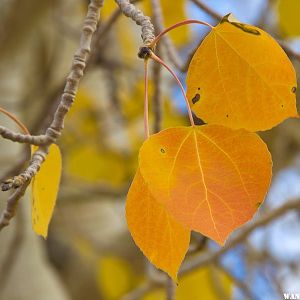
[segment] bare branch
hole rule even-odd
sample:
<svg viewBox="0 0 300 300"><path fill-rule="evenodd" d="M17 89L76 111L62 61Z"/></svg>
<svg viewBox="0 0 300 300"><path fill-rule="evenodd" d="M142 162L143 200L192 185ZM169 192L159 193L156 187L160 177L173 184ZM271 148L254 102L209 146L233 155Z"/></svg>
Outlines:
<svg viewBox="0 0 300 300"><path fill-rule="evenodd" d="M202 1L198 0L191 0L195 5L208 14L213 18L218 21L222 20L222 16L205 4Z"/></svg>
<svg viewBox="0 0 300 300"><path fill-rule="evenodd" d="M168 275L167 279L166 288L166 299L169 300L174 300L175 298L176 289L176 285L170 277Z"/></svg>
<svg viewBox="0 0 300 300"><path fill-rule="evenodd" d="M2 213L0 217L0 231L6 226L8 226L10 221L13 217L15 214L18 204L19 199L23 196L29 183L30 182L26 182L25 184L20 187L9 197L7 201L7 205L5 209Z"/></svg>
<svg viewBox="0 0 300 300"><path fill-rule="evenodd" d="M251 223L245 226L239 231L237 232L235 236L230 239L225 245L225 246L221 248L217 251L212 253L207 253L196 256L185 262L180 271L180 275L190 271L194 270L199 267L218 261L219 258L229 250L233 248L244 241L254 230L267 224L273 221L282 215L294 209L300 209L300 199L296 200L290 200L280 207L259 218Z"/></svg>
<svg viewBox="0 0 300 300"><path fill-rule="evenodd" d="M168 35L166 35L162 38L162 42L166 49L166 52L170 60L176 68L182 71L183 69L184 64L181 59L172 41ZM157 34L163 31L164 30L162 10L161 9L160 0L151 0L153 16L153 21L155 25L157 32L156 31Z"/></svg>
<svg viewBox="0 0 300 300"><path fill-rule="evenodd" d="M10 219L14 216L17 205L19 200L23 195L33 176L37 173L47 154L49 148L52 143L58 139L63 129L65 117L72 105L81 79L91 50L91 43L92 37L97 28L99 16L99 11L103 4L103 0L91 0L88 9L87 15L84 22L80 41L80 45L74 56L71 70L67 78L65 87L61 99L50 126L47 130L45 134L50 140L39 148L34 154L27 169L19 175L10 180L6 181L2 187L5 190L13 188L18 188L7 201L7 206L0 219L0 230L9 224Z"/></svg>
<svg viewBox="0 0 300 300"><path fill-rule="evenodd" d="M14 142L23 143L34 145L42 145L47 143L53 139L46 135L40 135L36 136L18 133L16 133L2 126L0 126L0 135L4 138L10 140Z"/></svg>
<svg viewBox="0 0 300 300"><path fill-rule="evenodd" d="M155 37L155 33L154 27L151 21L150 17L144 15L142 11L134 6L134 5L127 0L115 0L115 1L119 6L123 14L131 19L136 22L136 24L142 27L142 32L141 36L144 44L144 46L149 46L154 39Z"/></svg>

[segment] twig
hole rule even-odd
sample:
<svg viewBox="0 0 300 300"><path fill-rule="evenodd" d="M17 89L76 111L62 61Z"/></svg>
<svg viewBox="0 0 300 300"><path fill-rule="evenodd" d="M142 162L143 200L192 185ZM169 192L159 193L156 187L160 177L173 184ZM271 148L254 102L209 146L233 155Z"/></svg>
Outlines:
<svg viewBox="0 0 300 300"><path fill-rule="evenodd" d="M142 32L141 36L144 44L144 46L148 46L151 44L155 37L155 32L154 27L151 21L150 17L144 15L142 11L134 6L134 5L127 0L115 0L115 2L119 5L120 9L124 15L130 18L134 21L135 21L137 25L141 26L141 30Z"/></svg>
<svg viewBox="0 0 300 300"><path fill-rule="evenodd" d="M215 11L201 1L199 0L189 0L191 1L198 7L202 10L204 11L217 21L221 21L223 17ZM285 46L284 42L279 40L278 42L285 51L286 52L288 56L292 57L297 60L300 61L300 54L296 52L286 45Z"/></svg>
<svg viewBox="0 0 300 300"><path fill-rule="evenodd" d="M116 9L110 16L109 19L102 25L101 23L101 27L96 34L95 38L95 42L98 46L98 43L102 43L100 42L104 40L104 37L110 30L119 17L122 15L122 11L120 9ZM130 4L134 4L143 0L134 0L130 2L132 3Z"/></svg>
<svg viewBox="0 0 300 300"><path fill-rule="evenodd" d="M13 238L10 244L7 248L7 252L5 256L2 260L3 262L0 267L0 298L1 296L1 291L3 291L5 285L10 277L10 274L13 269L14 264L21 248L24 238L23 230L24 228L24 216L22 210L21 213L19 212L16 218L16 222L15 231Z"/></svg>
<svg viewBox="0 0 300 300"><path fill-rule="evenodd" d="M213 253L210 252L192 257L184 263L179 273L180 277L194 270L209 264L214 264L219 266L219 261L220 257L228 251L244 241L254 230L267 224L275 220L279 217L288 212L294 209L300 209L300 198L295 200L290 200L286 203L280 207L276 209L261 217L255 221L249 224L239 231L236 234L232 239L227 242L224 247ZM136 292L140 298L126 298L126 300L130 300L139 299L146 293L155 288L161 286L161 282L155 282L151 279L150 282L146 283L132 292L134 296ZM248 294L248 290L241 281L234 277L235 283L241 287L242 287L246 294ZM222 270L227 272L225 268ZM232 274L226 274L232 276Z"/></svg>
<svg viewBox="0 0 300 300"><path fill-rule="evenodd" d="M160 64L156 63L154 64L153 65L153 84L154 88L153 95L152 104L154 116L154 120L153 129L154 133L156 133L160 131L162 127L163 104L161 85L162 78L161 74L162 68ZM159 56L160 54L160 45L159 45L156 52Z"/></svg>
<svg viewBox="0 0 300 300"><path fill-rule="evenodd" d="M168 35L165 35L162 40L162 42L166 49L166 52L169 58L172 63L177 69L182 70L182 68L184 64L181 59L172 41ZM151 0L152 11L153 17L153 22L155 26L157 36L158 34L164 30L164 25L163 16L160 3L160 0ZM158 56L160 56L158 52L158 46L156 52Z"/></svg>
<svg viewBox="0 0 300 300"><path fill-rule="evenodd" d="M229 278L230 278L233 283L244 293L247 298L248 299L252 299L252 295L250 287L246 283L242 281L231 273L227 268L220 263L216 263L215 266L220 270Z"/></svg>
<svg viewBox="0 0 300 300"><path fill-rule="evenodd" d="M19 199L23 196L29 183L30 182L27 182L20 187L9 197L7 201L7 205L3 213L1 214L0 219L0 231L6 226L8 226L10 221L13 217L15 214L18 204Z"/></svg>
<svg viewBox="0 0 300 300"><path fill-rule="evenodd" d="M45 136L47 136L47 142L38 149L33 155L29 165L26 170L19 175L4 183L4 189L16 188L16 191L9 198L7 202L7 206L0 218L0 230L9 224L10 219L14 216L17 205L19 200L23 195L33 176L37 173L47 154L50 145L58 139L63 129L64 121L65 117L73 103L79 84L79 82L82 77L90 51L92 37L97 27L99 16L99 11L103 4L103 0L91 0L88 9L87 15L84 22L80 42L80 46L74 56L71 70L67 78L65 87L62 95L61 100L55 113L51 124L46 131Z"/></svg>
<svg viewBox="0 0 300 300"><path fill-rule="evenodd" d="M130 292L126 295L122 297L122 300L140 300L142 296L146 294L148 292L152 290L153 288L158 286L157 283L150 282L146 282L144 283L132 291Z"/></svg>
<svg viewBox="0 0 300 300"><path fill-rule="evenodd" d="M198 0L191 0L195 5L208 14L213 18L218 21L222 20L222 16L205 4L202 1Z"/></svg>
<svg viewBox="0 0 300 300"><path fill-rule="evenodd" d="M174 300L175 298L176 289L176 285L173 281L169 276L167 276L166 291L166 300Z"/></svg>
<svg viewBox="0 0 300 300"><path fill-rule="evenodd" d="M154 63L152 71L154 91L153 94L152 104L154 115L154 120L153 129L154 133L160 132L161 128L163 110L162 95L161 87L162 75L162 67L160 64ZM162 17L159 0L153 0L151 1L153 16L153 21L157 35L162 29ZM161 48L160 43L156 48L156 52L159 57L162 57Z"/></svg>

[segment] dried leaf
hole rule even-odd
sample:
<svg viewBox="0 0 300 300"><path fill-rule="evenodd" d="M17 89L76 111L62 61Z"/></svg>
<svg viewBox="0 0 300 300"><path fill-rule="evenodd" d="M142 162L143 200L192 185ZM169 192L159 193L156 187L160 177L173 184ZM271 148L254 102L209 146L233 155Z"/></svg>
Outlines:
<svg viewBox="0 0 300 300"><path fill-rule="evenodd" d="M242 130L234 130L218 125L206 125L202 126L170 128L152 136L144 142L139 155L139 165L141 173L149 189L156 200L165 205L167 209L178 221L223 245L229 234L239 226L250 220L265 197L270 183L272 162L267 147L258 135Z"/></svg>

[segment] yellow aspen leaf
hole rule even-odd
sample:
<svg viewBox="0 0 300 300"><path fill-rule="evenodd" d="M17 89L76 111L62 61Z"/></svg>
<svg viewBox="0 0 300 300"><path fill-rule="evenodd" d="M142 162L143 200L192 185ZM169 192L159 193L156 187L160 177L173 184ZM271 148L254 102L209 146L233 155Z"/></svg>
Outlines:
<svg viewBox="0 0 300 300"><path fill-rule="evenodd" d="M163 205L159 204L151 195L143 178L138 170L131 185L127 198L126 207L126 216L129 229L135 242L144 254L157 268L161 269L167 273L176 281L177 279L177 273L180 266L188 249L190 237L190 231L177 222L174 218L167 213Z"/></svg>
<svg viewBox="0 0 300 300"><path fill-rule="evenodd" d="M223 21L208 34L194 55L189 67L187 78L187 95L193 110L199 118L203 119L206 123L223 125L235 129L243 128L251 131L266 130L273 127L287 118L298 116L296 108L296 75L292 64L283 50L271 36L262 30L256 27L235 22L230 22L226 16Z"/></svg>
<svg viewBox="0 0 300 300"><path fill-rule="evenodd" d="M223 245L229 234L235 229L251 219L264 199L270 184L272 169L272 160L266 145L257 134L242 130L234 130L218 125L205 125L203 126L170 128L152 136L144 142L139 154L139 165L141 173L150 191L156 200L165 205L167 210L177 220L191 229L197 231Z"/></svg>
<svg viewBox="0 0 300 300"><path fill-rule="evenodd" d="M66 174L70 175L78 180L89 183L106 183L115 186L119 186L128 180L128 173L130 169L128 165L124 161L124 156L123 156L117 152L112 151L104 151L94 143L88 144L83 143L72 147L74 148L68 151L68 156L66 159L65 168Z"/></svg>
<svg viewBox="0 0 300 300"><path fill-rule="evenodd" d="M105 2L100 12L101 18L105 20L109 18L116 9L118 9L118 6L115 1L114 1L108 0L110 1L105 1Z"/></svg>
<svg viewBox="0 0 300 300"><path fill-rule="evenodd" d="M166 0L160 0L160 4L164 22L164 27L168 27L182 20L186 19L186 0L178 0L174 1ZM190 37L190 31L188 26L184 26L173 31L172 30L169 34L171 38L177 46L185 45ZM152 9L151 0L148 0L143 3L143 9L146 15L153 15Z"/></svg>
<svg viewBox="0 0 300 300"><path fill-rule="evenodd" d="M224 294L224 299L231 299L232 292L233 286L232 281L224 274L220 271L212 267L204 267L185 275L180 278L180 283L176 290L175 300L185 300L189 299L196 300L201 300L205 299L210 300L220 300L220 293L218 292L221 288ZM156 290L144 296L142 300L165 300L165 290L159 289L161 290Z"/></svg>
<svg viewBox="0 0 300 300"><path fill-rule="evenodd" d="M60 182L61 173L62 165L61 155L58 145L52 144L49 149L49 152L44 163L42 164L40 169L32 181L32 191L31 195L32 209L32 223L33 229L35 233L44 237L47 238L48 231L48 227L51 220L55 205ZM33 151L34 153L34 146Z"/></svg>
<svg viewBox="0 0 300 300"><path fill-rule="evenodd" d="M127 293L135 287L138 281L137 275L133 273L131 265L125 260L121 258L114 256L104 256L106 257L99 258L97 262L97 284L100 292L104 299L109 300L115 300L120 299L123 295Z"/></svg>
<svg viewBox="0 0 300 300"><path fill-rule="evenodd" d="M300 36L300 20L299 16L300 6L300 1L298 0L280 0L278 4L278 8L279 24L283 34L287 36L292 37Z"/></svg>

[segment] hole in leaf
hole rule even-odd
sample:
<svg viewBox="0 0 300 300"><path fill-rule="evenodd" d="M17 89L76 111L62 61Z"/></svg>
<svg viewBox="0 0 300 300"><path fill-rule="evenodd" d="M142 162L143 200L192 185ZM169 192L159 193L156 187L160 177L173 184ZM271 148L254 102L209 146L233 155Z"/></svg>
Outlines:
<svg viewBox="0 0 300 300"><path fill-rule="evenodd" d="M166 152L164 148L162 148L161 147L160 152L164 154Z"/></svg>

